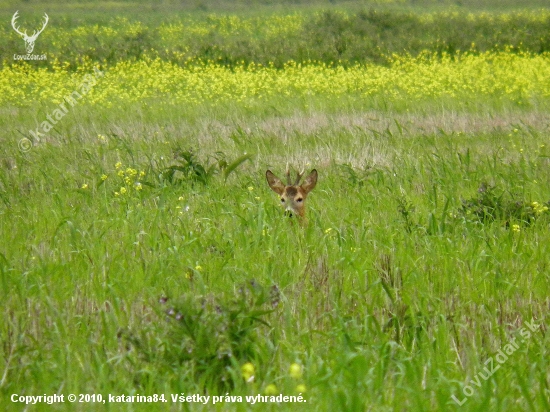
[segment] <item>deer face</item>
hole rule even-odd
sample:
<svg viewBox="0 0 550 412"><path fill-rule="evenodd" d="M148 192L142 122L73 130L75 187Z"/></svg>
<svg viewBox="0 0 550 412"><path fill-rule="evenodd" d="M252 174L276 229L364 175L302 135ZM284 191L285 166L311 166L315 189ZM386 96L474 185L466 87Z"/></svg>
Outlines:
<svg viewBox="0 0 550 412"><path fill-rule="evenodd" d="M269 170L266 173L267 182L272 190L279 195L281 204L285 208L285 212L291 216L296 215L302 219L305 215L305 202L308 194L316 186L318 174L315 168L305 179L303 183L300 185L300 180L303 174L303 172L297 174L297 178L294 184L291 183L290 177L290 173L287 169L287 184L286 185Z"/></svg>

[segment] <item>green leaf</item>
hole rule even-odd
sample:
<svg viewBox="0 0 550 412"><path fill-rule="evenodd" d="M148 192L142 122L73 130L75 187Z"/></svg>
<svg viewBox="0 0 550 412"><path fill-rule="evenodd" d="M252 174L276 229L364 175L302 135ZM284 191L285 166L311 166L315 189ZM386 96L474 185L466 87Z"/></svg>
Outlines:
<svg viewBox="0 0 550 412"><path fill-rule="evenodd" d="M239 157L228 165L225 169L223 173L225 181L226 179L227 181L228 176L238 167L247 160L251 160L251 159L253 155L251 154L246 154L245 152L245 154Z"/></svg>

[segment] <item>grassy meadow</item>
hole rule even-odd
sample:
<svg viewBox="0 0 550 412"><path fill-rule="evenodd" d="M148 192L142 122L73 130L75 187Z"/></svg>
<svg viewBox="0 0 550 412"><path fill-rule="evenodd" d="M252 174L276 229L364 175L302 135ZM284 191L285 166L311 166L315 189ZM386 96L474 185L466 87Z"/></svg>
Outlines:
<svg viewBox="0 0 550 412"><path fill-rule="evenodd" d="M14 60L13 55L25 54L24 42L7 23L0 30L0 300L0 407L8 411L275 411L550 411L550 340L546 337L550 290L550 121L550 11L542 1L407 1L293 2L287 1L205 2L104 2L8 2L0 7L0 17L6 23L19 10L19 24L31 33L46 11L51 21L36 41L34 53L48 55L41 61ZM268 168L281 178L288 163L296 171L318 169L319 181L307 200L307 225L285 216L264 175ZM24 396L64 395L64 402L26 405Z"/></svg>

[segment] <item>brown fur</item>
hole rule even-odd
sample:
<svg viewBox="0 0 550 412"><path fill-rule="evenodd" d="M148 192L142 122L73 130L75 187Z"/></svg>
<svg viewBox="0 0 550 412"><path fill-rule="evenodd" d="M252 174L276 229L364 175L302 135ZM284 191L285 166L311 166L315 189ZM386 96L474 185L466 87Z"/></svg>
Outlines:
<svg viewBox="0 0 550 412"><path fill-rule="evenodd" d="M291 185L289 171L287 171L287 178L288 184L286 185L268 169L266 172L266 178L269 185L272 190L279 195L282 204L286 211L297 215L300 219L305 219L305 202L309 192L315 188L318 176L317 172L314 168L310 174L306 177L301 185L299 183L303 172L298 174L295 183Z"/></svg>

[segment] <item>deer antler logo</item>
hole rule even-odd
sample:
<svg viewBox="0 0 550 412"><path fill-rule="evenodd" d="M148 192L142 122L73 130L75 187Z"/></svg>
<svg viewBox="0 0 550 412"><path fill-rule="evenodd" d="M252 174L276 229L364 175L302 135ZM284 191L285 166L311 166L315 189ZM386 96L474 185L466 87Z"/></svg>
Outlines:
<svg viewBox="0 0 550 412"><path fill-rule="evenodd" d="M28 36L26 32L21 32L16 25L16 21L19 16L17 10L13 16L11 21L13 29L22 37L26 44L26 49L28 54L32 53L34 48L36 39L44 29L48 23L49 19L48 14L44 13L45 20L41 29L37 31L34 31L32 35Z"/></svg>

